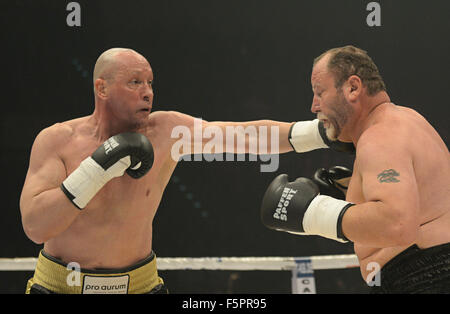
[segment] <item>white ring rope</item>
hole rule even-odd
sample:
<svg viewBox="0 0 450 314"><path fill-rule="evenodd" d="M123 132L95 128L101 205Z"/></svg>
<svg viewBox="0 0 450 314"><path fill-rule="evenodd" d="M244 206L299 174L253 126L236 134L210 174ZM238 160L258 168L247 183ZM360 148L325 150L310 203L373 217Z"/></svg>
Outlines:
<svg viewBox="0 0 450 314"><path fill-rule="evenodd" d="M204 257L200 258L184 257L157 257L157 264L158 270L236 270L247 271L254 270L269 271L292 270L296 268L298 264L306 261L310 261L313 270L334 269L338 269L358 267L359 263L355 254L348 254L346 255L331 255L304 257ZM38 258L30 257L25 258L0 258L0 271L34 271Z"/></svg>

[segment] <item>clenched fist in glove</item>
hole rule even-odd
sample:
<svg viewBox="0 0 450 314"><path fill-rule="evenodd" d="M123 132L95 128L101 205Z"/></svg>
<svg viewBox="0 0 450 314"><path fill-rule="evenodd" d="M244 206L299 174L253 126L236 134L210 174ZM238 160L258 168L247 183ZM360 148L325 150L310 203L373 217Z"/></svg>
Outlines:
<svg viewBox="0 0 450 314"><path fill-rule="evenodd" d="M271 229L303 235L318 235L341 242L347 242L348 240L342 232L342 219L347 209L354 204L325 195L321 195L319 186L311 180L307 178L299 178L292 182L288 181L288 174L281 174L272 181L264 195L261 208L261 218L264 225Z"/></svg>
<svg viewBox="0 0 450 314"><path fill-rule="evenodd" d="M346 196L347 189L353 172L349 169L341 166L335 166L329 169L321 168L316 171L312 179L318 186L321 194L331 196L338 199L345 200Z"/></svg>

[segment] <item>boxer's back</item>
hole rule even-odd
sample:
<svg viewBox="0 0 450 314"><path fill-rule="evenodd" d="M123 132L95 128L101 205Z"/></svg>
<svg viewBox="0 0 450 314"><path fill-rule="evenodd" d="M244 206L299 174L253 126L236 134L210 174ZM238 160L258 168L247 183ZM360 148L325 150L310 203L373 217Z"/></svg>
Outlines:
<svg viewBox="0 0 450 314"><path fill-rule="evenodd" d="M420 200L420 223L423 225L448 213L450 217L450 155L447 147L442 139L433 127L419 114L411 109L403 107L396 107L398 113L392 113L394 117L408 125L411 132L411 136L405 140L411 143L412 160L417 183ZM446 228L450 231L450 221ZM385 115L390 115L389 110ZM450 232L448 240L450 242Z"/></svg>

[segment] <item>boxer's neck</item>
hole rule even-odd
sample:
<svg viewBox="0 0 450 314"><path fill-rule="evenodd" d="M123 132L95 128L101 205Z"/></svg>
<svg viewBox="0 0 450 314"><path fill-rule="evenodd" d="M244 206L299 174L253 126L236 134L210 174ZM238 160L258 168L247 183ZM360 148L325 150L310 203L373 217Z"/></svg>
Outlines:
<svg viewBox="0 0 450 314"><path fill-rule="evenodd" d="M104 141L112 136L122 133L126 132L130 132L134 131L135 127L125 120L118 117L114 116L101 105L96 105L95 109L93 113L89 119L89 123L91 124L93 136L100 142Z"/></svg>
<svg viewBox="0 0 450 314"><path fill-rule="evenodd" d="M360 102L358 117L355 120L352 128L351 133L352 142L356 145L360 137L365 130L370 126L373 116L378 109L383 106L387 104L391 103L390 98L387 93L383 91L384 92L380 92L373 96L368 96Z"/></svg>

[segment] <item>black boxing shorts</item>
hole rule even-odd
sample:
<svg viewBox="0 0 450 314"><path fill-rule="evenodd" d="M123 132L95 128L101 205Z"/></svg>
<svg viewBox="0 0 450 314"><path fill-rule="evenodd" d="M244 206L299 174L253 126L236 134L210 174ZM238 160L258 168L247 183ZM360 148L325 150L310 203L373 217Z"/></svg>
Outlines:
<svg viewBox="0 0 450 314"><path fill-rule="evenodd" d="M424 249L420 249L417 245L413 245L402 252L383 266L379 274L380 276L379 285L375 285L370 288L370 293L375 294L386 294L390 293L395 294L446 294L450 293L450 243L447 243Z"/></svg>
<svg viewBox="0 0 450 314"><path fill-rule="evenodd" d="M168 293L163 281L158 275L156 265L156 257L153 251L148 257L132 266L120 269L104 269L100 270L78 269L74 268L71 263L67 264L51 256L42 250L39 255L34 275L27 283L26 294L126 294L148 294Z"/></svg>

